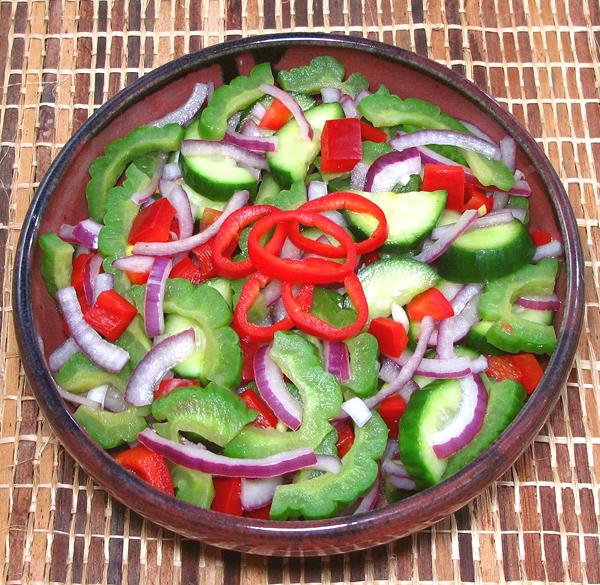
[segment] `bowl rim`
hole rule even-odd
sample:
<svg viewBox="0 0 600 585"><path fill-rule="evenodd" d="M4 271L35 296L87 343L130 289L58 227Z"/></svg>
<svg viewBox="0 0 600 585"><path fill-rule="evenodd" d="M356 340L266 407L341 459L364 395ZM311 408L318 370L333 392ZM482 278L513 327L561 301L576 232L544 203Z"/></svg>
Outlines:
<svg viewBox="0 0 600 585"><path fill-rule="evenodd" d="M339 538L345 531L354 534L367 528L397 525L417 520L414 527L384 541L340 547L340 552L381 544L432 524L461 507L490 485L489 470L495 469L493 481L502 475L528 446L547 419L571 368L583 322L583 257L575 217L567 195L554 168L534 138L494 99L460 74L423 56L398 47L367 39L328 34L303 32L262 35L226 42L199 50L169 62L139 78L100 107L72 136L48 169L35 194L24 222L17 250L13 276L14 321L22 362L38 403L62 445L97 482L119 500L150 520L193 538L201 527L228 532L211 540L201 536L196 537L210 543L243 551L257 551L267 555L270 544L285 539L289 544L288 555L303 554L302 543L317 537ZM517 142L539 174L551 203L564 242L566 277L565 306L556 350L550 359L540 385L500 440L455 475L398 503L364 514L312 521L270 521L231 516L200 508L159 492L121 467L108 453L91 441L79 427L57 392L34 327L31 287L32 257L42 217L58 182L81 143L89 141L133 103L194 70L243 53L287 47L291 44L321 46L323 50L340 48L366 52L416 70L443 83L486 112ZM172 526L174 516L186 519L187 527ZM258 536L261 541L258 547L246 545ZM427 513L423 510L423 501L429 501ZM148 514L147 510L158 510L160 515ZM516 457L505 458L507 453L519 453Z"/></svg>

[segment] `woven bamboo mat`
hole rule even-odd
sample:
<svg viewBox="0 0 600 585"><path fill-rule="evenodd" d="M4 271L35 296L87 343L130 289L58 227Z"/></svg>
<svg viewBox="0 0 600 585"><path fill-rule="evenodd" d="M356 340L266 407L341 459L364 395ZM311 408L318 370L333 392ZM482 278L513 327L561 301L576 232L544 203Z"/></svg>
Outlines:
<svg viewBox="0 0 600 585"><path fill-rule="evenodd" d="M597 0L316 0L150 0L77 2L72 0L0 1L0 130L0 277L3 282L0 345L0 373L3 389L0 407L0 583L222 583L229 584L296 583L501 583L505 582L600 583L600 440L598 339L600 335L599 285L600 87L600 7ZM514 468L469 506L424 533L364 553L320 559L293 560L252 557L210 548L166 532L123 508L87 477L59 446L39 412L21 368L12 326L11 267L20 226L32 194L56 153L93 110L141 74L191 50L241 36L284 30L315 30L367 36L422 53L467 75L512 111L541 143L565 182L576 214L585 251L587 295L585 330L574 367L551 420Z"/></svg>

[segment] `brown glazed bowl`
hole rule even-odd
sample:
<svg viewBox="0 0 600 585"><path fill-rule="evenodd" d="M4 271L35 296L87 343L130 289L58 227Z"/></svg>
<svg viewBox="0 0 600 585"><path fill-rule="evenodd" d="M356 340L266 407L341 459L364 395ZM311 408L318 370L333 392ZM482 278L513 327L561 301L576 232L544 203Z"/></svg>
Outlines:
<svg viewBox="0 0 600 585"><path fill-rule="evenodd" d="M303 33L271 35L240 40L214 46L170 62L133 83L100 108L75 134L59 154L38 189L23 227L14 272L15 325L24 366L41 408L62 444L90 475L113 496L143 516L182 535L228 549L261 554L297 556L336 554L382 544L427 527L466 504L506 471L538 433L557 400L572 363L582 323L583 297L582 255L575 219L565 192L554 169L538 145L504 108L462 76L419 55L388 45L357 38ZM186 100L195 82L209 80L220 86L239 74L247 74L255 63L269 61L276 71L300 65L321 54L330 54L343 62L347 72L362 71L375 89L381 82L403 97L413 96L436 102L448 113L476 124L496 140L509 133L518 144L518 164L532 185L532 227L547 230L564 241L566 258L557 290L563 305L555 320L559 338L557 350L549 360L542 381L512 425L498 442L455 476L396 504L365 514L318 521L276 522L237 517L200 509L155 490L118 465L109 454L94 444L81 430L58 394L45 358L64 340L59 315L42 282L37 241L39 233L57 229L62 222L73 224L87 216L84 193L89 165L108 143L139 125L159 117Z"/></svg>

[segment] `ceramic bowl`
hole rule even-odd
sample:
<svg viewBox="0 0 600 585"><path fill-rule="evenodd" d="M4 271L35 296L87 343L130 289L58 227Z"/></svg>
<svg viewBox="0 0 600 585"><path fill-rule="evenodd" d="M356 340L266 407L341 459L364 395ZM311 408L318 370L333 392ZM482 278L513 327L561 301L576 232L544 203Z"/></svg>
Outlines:
<svg viewBox="0 0 600 585"><path fill-rule="evenodd" d="M583 297L582 256L575 219L566 194L547 157L533 139L504 108L461 75L418 55L392 46L357 38L305 33L255 37L214 46L177 59L140 78L105 104L78 130L57 157L39 187L23 226L15 267L14 290L15 324L24 367L40 406L63 446L106 491L141 515L180 534L221 547L246 552L275 555L321 555L347 552L382 544L427 527L466 504L506 471L534 438L552 410L572 363L582 323ZM110 455L87 438L56 391L45 357L64 340L59 315L41 280L38 234L58 228L61 223L74 223L87 216L84 193L89 166L109 142L141 124L159 117L184 101L197 81L213 81L217 87L261 62L270 62L276 71L307 63L314 55L331 54L344 63L347 72L363 71L374 88L383 83L401 96L422 98L440 104L446 112L472 122L496 139L510 134L518 144L518 167L524 171L532 187L532 228L548 230L564 242L565 260L558 287L563 309L555 317L559 340L557 350L547 364L543 380L511 426L494 445L454 477L394 505L365 514L318 521L275 522L237 517L203 510L156 491L114 462Z"/></svg>

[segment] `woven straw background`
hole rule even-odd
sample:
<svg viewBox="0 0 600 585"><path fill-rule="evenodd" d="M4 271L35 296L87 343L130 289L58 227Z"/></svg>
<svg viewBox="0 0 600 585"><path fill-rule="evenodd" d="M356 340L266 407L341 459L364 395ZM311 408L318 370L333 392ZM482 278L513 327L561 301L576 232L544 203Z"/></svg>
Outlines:
<svg viewBox="0 0 600 585"><path fill-rule="evenodd" d="M598 338L600 334L599 286L600 86L600 7L597 0L366 0L144 0L120 1L0 1L0 210L1 294L0 377L3 395L0 399L0 583L234 583L501 583L505 582L600 583L600 442ZM315 30L366 36L417 51L465 74L510 109L541 143L564 181L576 213L585 252L587 294L585 329L571 376L551 420L514 468L469 506L424 533L364 553L320 559L292 560L245 556L186 541L143 520L107 496L60 448L38 409L20 365L12 324L11 267L21 223L35 188L57 152L93 110L141 74L191 50L233 38L278 30Z"/></svg>

